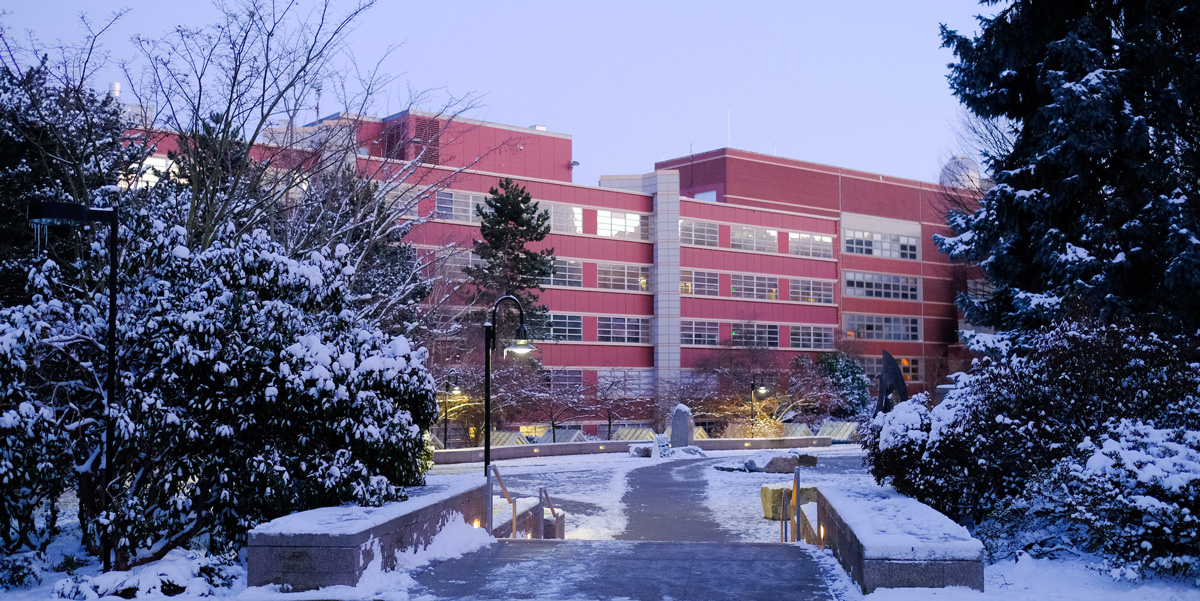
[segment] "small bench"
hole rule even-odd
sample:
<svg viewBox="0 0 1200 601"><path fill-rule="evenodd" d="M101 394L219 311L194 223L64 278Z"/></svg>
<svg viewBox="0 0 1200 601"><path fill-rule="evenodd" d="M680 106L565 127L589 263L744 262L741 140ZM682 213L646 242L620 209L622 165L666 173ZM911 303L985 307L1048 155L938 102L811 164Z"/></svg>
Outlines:
<svg viewBox="0 0 1200 601"><path fill-rule="evenodd" d="M877 588L962 586L984 591L983 545L964 528L927 505L898 493L890 487L864 486L852 488L819 487L815 506L803 505L798 513L799 532L805 542L830 549L851 577L868 594Z"/></svg>

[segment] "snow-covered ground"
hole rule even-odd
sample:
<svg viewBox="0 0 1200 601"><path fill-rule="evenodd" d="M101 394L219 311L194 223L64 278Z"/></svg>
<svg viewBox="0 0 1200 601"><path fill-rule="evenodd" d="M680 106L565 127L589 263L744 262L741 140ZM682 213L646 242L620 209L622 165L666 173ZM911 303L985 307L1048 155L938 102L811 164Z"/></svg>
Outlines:
<svg viewBox="0 0 1200 601"><path fill-rule="evenodd" d="M405 601L413 582L408 572L428 562L454 557L493 542L483 531L462 525L446 529L429 549L404 559L405 570L392 573L369 572L358 587L341 587L309 593L283 593L273 588L246 588L244 572L238 565L227 571L233 585L213 589L197 576L208 561L198 553L178 550L163 560L124 574L101 575L95 563L76 569L78 585L71 584L62 574L47 573L41 586L0 592L2 601L39 601L58 598L56 591L76 593L75 598L97 600L99 591L138 587L138 599L167 599L157 585L164 574L187 589L171 598L180 601L194 601L215 597L236 598L240 601L301 601L309 599L380 599ZM1018 601L1085 599L1092 601L1151 599L1158 601L1200 601L1200 589L1196 584L1162 580L1145 583L1114 582L1110 577L1090 568L1085 560L1052 560L1023 557L985 567L986 592L961 589L885 589L863 596L828 551L813 550L837 597L844 601L912 601L930 599ZM621 500L627 489L626 476L632 470L659 461L676 460L634 458L620 453L558 457L542 457L496 462L508 487L521 496L534 496L544 486L556 503L570 511L567 538L610 539L625 530L627 515ZM763 484L791 481L791 475L719 471L714 466L735 466L756 455L771 454L763 451L710 452L703 472L708 484L704 502L721 527L743 542L778 541L780 523L763 519L758 491ZM861 451L852 445L803 450L819 457L817 468L803 468L804 485L865 485L872 481L861 467ZM480 477L483 468L479 463L435 467L428 478L432 491L445 490ZM73 508L66 507L63 514L64 533L49 551L50 563L60 563L64 555L87 557L78 546L78 524L72 524Z"/></svg>

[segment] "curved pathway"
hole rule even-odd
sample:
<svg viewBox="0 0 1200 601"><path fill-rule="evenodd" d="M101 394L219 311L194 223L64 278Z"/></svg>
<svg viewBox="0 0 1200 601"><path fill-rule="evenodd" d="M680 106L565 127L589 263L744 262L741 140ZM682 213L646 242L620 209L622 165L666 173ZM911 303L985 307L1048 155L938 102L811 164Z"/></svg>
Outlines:
<svg viewBox="0 0 1200 601"><path fill-rule="evenodd" d="M625 532L615 537L621 540L715 542L723 543L734 542L733 538L719 526L704 502L706 481L700 471L711 468L711 464L720 460L706 459L688 459L662 462L631 471L627 477L628 490L622 498L628 520Z"/></svg>

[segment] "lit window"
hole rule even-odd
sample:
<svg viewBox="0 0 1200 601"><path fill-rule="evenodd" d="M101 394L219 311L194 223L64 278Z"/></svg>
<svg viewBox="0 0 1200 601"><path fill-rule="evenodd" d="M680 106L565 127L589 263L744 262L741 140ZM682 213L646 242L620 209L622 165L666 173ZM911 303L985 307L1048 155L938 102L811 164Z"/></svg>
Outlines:
<svg viewBox="0 0 1200 601"><path fill-rule="evenodd" d="M916 317L851 314L846 314L846 325L847 337L871 340L882 340L915 341L920 340L919 321Z"/></svg>
<svg viewBox="0 0 1200 601"><path fill-rule="evenodd" d="M903 377L906 382L921 382L920 363L920 359L895 357L895 359ZM878 379L882 372L882 368L883 362L882 357L865 357L863 361L864 370L871 379L873 384L878 384Z"/></svg>
<svg viewBox="0 0 1200 601"><path fill-rule="evenodd" d="M719 275L715 272L698 271L688 270L681 270L681 294L687 294L719 296Z"/></svg>
<svg viewBox="0 0 1200 601"><path fill-rule="evenodd" d="M828 304L834 304L834 283L827 281L800 279L791 279L790 284L790 293L789 297L791 301Z"/></svg>
<svg viewBox="0 0 1200 601"><path fill-rule="evenodd" d="M598 265L598 287L604 289L627 290L646 292L649 288L650 266L602 263Z"/></svg>

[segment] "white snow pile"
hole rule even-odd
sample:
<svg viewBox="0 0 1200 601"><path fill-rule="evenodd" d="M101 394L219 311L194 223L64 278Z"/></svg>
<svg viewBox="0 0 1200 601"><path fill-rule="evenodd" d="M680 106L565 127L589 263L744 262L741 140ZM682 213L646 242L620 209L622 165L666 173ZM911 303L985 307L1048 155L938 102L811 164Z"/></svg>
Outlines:
<svg viewBox="0 0 1200 601"><path fill-rule="evenodd" d="M852 530L863 546L864 557L868 559L937 560L977 560L982 558L984 549L981 542L973 538L967 530L932 508L897 492L892 487L863 486L859 487L822 487L821 492L841 519Z"/></svg>

